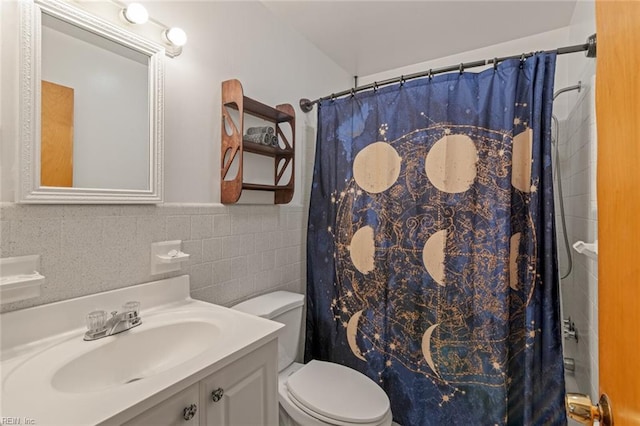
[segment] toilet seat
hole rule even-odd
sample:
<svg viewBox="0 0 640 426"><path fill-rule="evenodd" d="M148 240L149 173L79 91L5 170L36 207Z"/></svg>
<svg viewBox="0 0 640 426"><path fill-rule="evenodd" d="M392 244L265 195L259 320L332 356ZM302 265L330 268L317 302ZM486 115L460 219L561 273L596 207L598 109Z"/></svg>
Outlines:
<svg viewBox="0 0 640 426"><path fill-rule="evenodd" d="M298 408L308 415L325 423L341 426L377 426L384 422L390 413L389 401L384 391L366 376L350 368L338 364L314 360L289 376L286 385L288 399Z"/></svg>
<svg viewBox="0 0 640 426"><path fill-rule="evenodd" d="M307 415L312 418L324 424L334 426L380 426L383 422L365 423L361 423L347 422L334 419L324 416L321 414L313 411L306 407L298 401L288 393L289 399L294 405Z"/></svg>

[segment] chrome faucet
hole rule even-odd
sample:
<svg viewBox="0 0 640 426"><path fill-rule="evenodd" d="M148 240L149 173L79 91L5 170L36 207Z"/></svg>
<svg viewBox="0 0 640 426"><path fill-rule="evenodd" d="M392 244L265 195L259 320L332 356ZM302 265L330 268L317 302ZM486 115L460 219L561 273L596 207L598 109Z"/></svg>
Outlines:
<svg viewBox="0 0 640 426"><path fill-rule="evenodd" d="M576 330L575 324L571 319L571 317L568 317L568 319L564 319L563 322L563 335L565 339L575 339L577 343L578 342L578 338L577 329Z"/></svg>
<svg viewBox="0 0 640 426"><path fill-rule="evenodd" d="M87 315L87 331L84 336L84 341L90 341L117 334L135 327L142 323L139 313L139 309L140 303L136 301L132 301L124 304L121 312L115 311L111 311L112 318L106 319L107 314L104 310L93 311Z"/></svg>

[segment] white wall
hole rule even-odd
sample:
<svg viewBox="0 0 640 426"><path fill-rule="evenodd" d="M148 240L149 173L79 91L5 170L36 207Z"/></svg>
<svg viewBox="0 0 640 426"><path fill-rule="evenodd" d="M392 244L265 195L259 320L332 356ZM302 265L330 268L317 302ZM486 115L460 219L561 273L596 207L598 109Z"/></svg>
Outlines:
<svg viewBox="0 0 640 426"><path fill-rule="evenodd" d="M251 2L159 2L148 4L151 15L162 21L182 27L188 33L189 41L180 57L167 63L165 156L171 160L166 162L166 200L176 202L219 202L219 190L221 81L237 77L242 83L245 95L270 105L289 103L296 109L296 163L300 166L309 142L303 138L305 123L315 126L316 110L306 115L297 106L300 97L316 98L351 83L351 77L316 48L288 27L287 23L279 21L262 5ZM301 167L296 167L296 188L293 204L300 204L302 200Z"/></svg>
<svg viewBox="0 0 640 426"><path fill-rule="evenodd" d="M42 56L41 79L71 88L74 92L73 187L85 188L149 189L148 65L125 57L60 31L56 28L42 25Z"/></svg>
<svg viewBox="0 0 640 426"><path fill-rule="evenodd" d="M569 44L569 28L561 28L556 30L546 32L531 36L513 40L437 59L379 73L360 77L358 84L363 85L387 79L419 72L460 63L513 55L535 51L555 49ZM555 85L556 89L566 86L569 58L565 55L560 55L557 59ZM566 105L560 102L554 105L554 111L562 117L566 116ZM485 68L479 67L468 70L470 72L479 72Z"/></svg>
<svg viewBox="0 0 640 426"><path fill-rule="evenodd" d="M15 160L17 145L17 109L16 105L18 93L18 85L16 81L18 58L16 46L18 34L17 2L0 2L0 128L0 201L13 201L14 195L14 186L16 182L17 165Z"/></svg>
<svg viewBox="0 0 640 426"><path fill-rule="evenodd" d="M228 305L258 294L277 289L304 291L306 213L301 205L308 197L316 111L304 115L297 106L300 97L315 98L350 84L351 77L302 37L273 15L259 2L174 2L146 3L151 16L165 23L182 27L190 37L182 55L166 61L165 104L165 198L168 203L162 206L26 206L12 203L15 182L17 127L17 8L15 2L0 2L1 24L1 104L0 127L2 131L0 183L2 205L0 209L0 257L41 254L41 272L47 278L40 297L0 306L0 311L7 311L146 282L157 278L150 275L150 243L178 238L183 241L183 250L193 256L181 272L191 274L192 297ZM286 206L219 206L221 81L232 78L240 79L248 96L268 104L292 103L297 113L296 194L293 202ZM172 272L159 277L178 275Z"/></svg>
<svg viewBox="0 0 640 426"><path fill-rule="evenodd" d="M578 0L569 27L569 44L576 44L586 43L588 36L596 33L595 18L595 4L593 0ZM575 54L566 56L569 60L567 77L569 85L574 84L583 78L590 77L595 74L595 60L587 60L583 54ZM569 105L573 108L580 94L573 92L567 95ZM589 79L582 83L590 84Z"/></svg>

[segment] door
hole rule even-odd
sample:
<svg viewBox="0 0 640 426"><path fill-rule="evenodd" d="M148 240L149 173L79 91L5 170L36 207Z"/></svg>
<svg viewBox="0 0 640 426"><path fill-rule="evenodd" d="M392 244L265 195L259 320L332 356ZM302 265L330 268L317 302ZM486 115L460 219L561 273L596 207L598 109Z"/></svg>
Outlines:
<svg viewBox="0 0 640 426"><path fill-rule="evenodd" d="M598 149L597 188L599 224L599 374L600 392L609 396L616 426L640 425L640 80L640 1L624 1L596 0L597 49L596 88L596 106L598 137Z"/></svg>
<svg viewBox="0 0 640 426"><path fill-rule="evenodd" d="M201 404L206 412L206 424L224 426L265 426L278 425L277 361L277 340L273 340L264 346L227 366L202 381L203 398Z"/></svg>
<svg viewBox="0 0 640 426"><path fill-rule="evenodd" d="M73 152L74 122L74 89L43 80L41 87L41 181L41 186L68 187L73 187Z"/></svg>

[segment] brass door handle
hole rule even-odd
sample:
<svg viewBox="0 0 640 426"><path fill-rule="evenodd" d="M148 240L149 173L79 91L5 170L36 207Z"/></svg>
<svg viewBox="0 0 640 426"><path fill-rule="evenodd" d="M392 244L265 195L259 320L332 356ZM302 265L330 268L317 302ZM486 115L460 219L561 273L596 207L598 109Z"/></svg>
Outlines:
<svg viewBox="0 0 640 426"><path fill-rule="evenodd" d="M593 425L593 421L599 421L601 426L612 426L614 425L610 402L607 394L602 394L597 405L593 405L590 398L587 395L575 393L567 393L565 399L565 403L567 415L574 420L582 424L589 425Z"/></svg>

